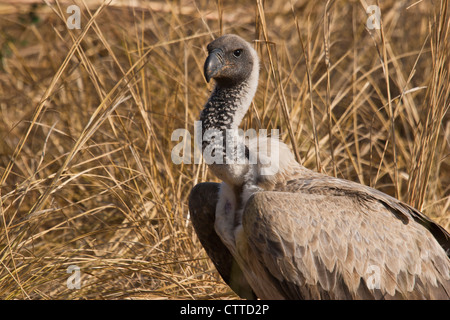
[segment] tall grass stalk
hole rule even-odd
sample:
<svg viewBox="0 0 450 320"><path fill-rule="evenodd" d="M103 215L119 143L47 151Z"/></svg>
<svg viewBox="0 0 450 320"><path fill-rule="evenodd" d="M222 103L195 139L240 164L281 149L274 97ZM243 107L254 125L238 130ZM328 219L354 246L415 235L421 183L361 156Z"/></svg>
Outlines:
<svg viewBox="0 0 450 320"><path fill-rule="evenodd" d="M243 126L281 130L281 138L291 146L299 161L306 167L373 186L419 208L446 228L450 229L450 116L449 21L448 0L411 2L379 1L382 22L380 30L367 28L367 3L363 1L218 1L156 1L131 1L129 7L100 1L48 1L32 6L16 1L14 5L0 3L0 299L232 299L237 298L222 281L200 245L189 220L187 198L193 185L203 181L217 181L203 164L174 164L171 157L172 148L180 141L171 141L172 132L179 128L187 128L193 140L193 127L212 87L202 76L207 42L223 33L237 33L255 44L261 59L261 73L258 92ZM67 29L67 6L76 3L81 9L81 29ZM68 266L79 266L81 281L80 289L70 289Z"/></svg>

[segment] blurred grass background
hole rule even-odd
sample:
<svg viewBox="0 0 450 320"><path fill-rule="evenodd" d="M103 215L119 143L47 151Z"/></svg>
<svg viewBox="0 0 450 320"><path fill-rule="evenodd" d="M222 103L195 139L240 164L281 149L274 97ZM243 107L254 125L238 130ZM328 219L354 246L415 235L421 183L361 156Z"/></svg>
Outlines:
<svg viewBox="0 0 450 320"><path fill-rule="evenodd" d="M193 185L202 181L215 180L204 165L171 163L171 150L179 141L171 141L171 133L178 128L187 128L193 135L193 125L212 87L205 82L202 73L207 43L222 33L236 33L253 42L261 56L261 74L259 90L244 124L245 128L279 128L284 141L291 145L305 167L375 187L417 207L450 230L450 117L449 14L448 1L380 1L382 24L381 30L367 28L367 6L378 3L371 1L250 1L163 0L145 1L19 1L0 1L0 298L5 299L220 299L236 297L221 280L197 239L188 218L187 197ZM81 10L81 29L67 29L67 6L77 4ZM81 289L68 289L68 265L78 265L81 273Z"/></svg>

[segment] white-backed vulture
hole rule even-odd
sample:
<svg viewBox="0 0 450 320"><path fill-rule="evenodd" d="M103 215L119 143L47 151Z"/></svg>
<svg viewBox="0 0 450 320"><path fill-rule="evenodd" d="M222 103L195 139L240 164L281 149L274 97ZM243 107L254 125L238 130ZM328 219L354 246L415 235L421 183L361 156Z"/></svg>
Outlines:
<svg viewBox="0 0 450 320"><path fill-rule="evenodd" d="M223 278L237 294L244 298L277 299L450 299L450 236L448 232L416 209L378 190L353 182L332 177L309 170L297 163L288 147L277 139L254 139L249 141L238 136L235 145L225 139L206 139L203 135L202 154L223 162L208 163L210 169L223 183L201 183L192 190L189 201L192 222L202 244ZM236 132L256 92L259 75L259 61L257 53L248 42L235 35L224 35L209 44L204 70L206 81L214 79L216 84L200 116L203 133L210 131L225 138L227 132ZM274 165L262 161L264 157L277 160ZM256 162L248 161L253 155ZM223 147L219 141L227 141ZM267 148L267 142L273 143Z"/></svg>

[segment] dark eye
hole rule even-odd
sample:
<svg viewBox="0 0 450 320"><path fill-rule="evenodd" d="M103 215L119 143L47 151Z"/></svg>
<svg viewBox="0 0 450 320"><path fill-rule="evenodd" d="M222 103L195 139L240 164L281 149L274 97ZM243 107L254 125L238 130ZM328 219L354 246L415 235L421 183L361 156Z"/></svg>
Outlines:
<svg viewBox="0 0 450 320"><path fill-rule="evenodd" d="M234 51L233 54L236 58L237 57L241 56L242 52L242 50L240 49L238 49Z"/></svg>

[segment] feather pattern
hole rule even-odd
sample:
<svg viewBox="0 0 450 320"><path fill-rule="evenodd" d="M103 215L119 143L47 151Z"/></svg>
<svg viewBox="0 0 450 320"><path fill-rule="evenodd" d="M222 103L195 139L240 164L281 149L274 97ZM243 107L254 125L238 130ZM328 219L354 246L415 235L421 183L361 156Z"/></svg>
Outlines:
<svg viewBox="0 0 450 320"><path fill-rule="evenodd" d="M227 257L238 264L243 285L250 287L259 299L450 299L450 236L448 232L416 209L375 189L353 182L328 176L309 170L298 163L286 145L276 138L265 138L246 141L246 157L255 156L256 164L216 164L208 166L223 182L220 187L214 186L217 197L215 212L211 203L205 208L205 201L190 198L190 211L196 213L197 219L205 212L215 217L203 225L193 222L197 232L206 242L201 241L220 272L224 265L217 262ZM236 129L248 108L257 86L259 62L255 51L242 39L233 35L224 35L208 45L209 55L205 64L205 79L215 78L217 84L201 115L205 129L214 128L225 134L225 130ZM218 240L223 244L223 253L213 252ZM213 236L204 237L203 227ZM208 142L202 145L203 149L210 147Z"/></svg>
<svg viewBox="0 0 450 320"><path fill-rule="evenodd" d="M296 193L271 191L255 193L246 204L242 224L250 246L269 273L283 283L283 297L289 299L329 298L334 299L402 298L407 299L419 298L424 299L448 299L450 287L450 263L443 249L429 232L419 224L413 221L406 224L391 213L379 201L357 199L343 195L311 194L298 189ZM270 299L270 296L262 297L256 293L259 297ZM336 223L337 219L345 223ZM415 255L421 259L411 258Z"/></svg>
<svg viewBox="0 0 450 320"><path fill-rule="evenodd" d="M250 299L255 299L256 297L252 289L248 283L242 271L230 252L218 236L214 229L215 215L215 211L219 195L220 183L200 183L195 186L191 192L189 198L189 209L193 226L200 241L206 252L211 259L222 278L241 298Z"/></svg>

